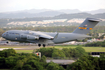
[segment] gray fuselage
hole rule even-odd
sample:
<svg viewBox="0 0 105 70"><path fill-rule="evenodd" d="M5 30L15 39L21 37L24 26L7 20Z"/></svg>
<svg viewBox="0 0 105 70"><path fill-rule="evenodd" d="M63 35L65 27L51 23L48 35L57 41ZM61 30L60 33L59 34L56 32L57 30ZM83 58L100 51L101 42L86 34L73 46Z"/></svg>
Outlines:
<svg viewBox="0 0 105 70"><path fill-rule="evenodd" d="M50 32L51 33L45 32L37 32L39 31L35 32L37 31L33 31L19 30L10 30L2 34L2 38L3 37L8 40L22 42L38 43L42 43L41 44L45 43L49 44L49 43L53 44L54 43L62 43L74 40L78 40L83 39L87 37L91 37L90 36L81 34L71 33L64 33ZM39 37L41 33L42 34L48 35L54 37L54 39L49 39L43 38L35 39L34 36L39 35ZM28 36L30 36L30 39L28 39ZM22 34L23 37L21 37ZM34 38L31 38L32 37Z"/></svg>

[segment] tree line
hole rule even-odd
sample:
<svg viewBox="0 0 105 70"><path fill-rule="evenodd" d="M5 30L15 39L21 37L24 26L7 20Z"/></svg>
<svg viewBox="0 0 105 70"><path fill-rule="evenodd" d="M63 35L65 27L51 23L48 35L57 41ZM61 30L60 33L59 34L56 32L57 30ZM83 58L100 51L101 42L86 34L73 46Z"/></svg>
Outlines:
<svg viewBox="0 0 105 70"><path fill-rule="evenodd" d="M105 41L100 42L99 40L98 42L94 42L85 44L86 48L87 46L90 47L88 46L93 47L105 47Z"/></svg>
<svg viewBox="0 0 105 70"><path fill-rule="evenodd" d="M49 56L52 56L50 55L51 53L51 51L49 51L43 52L45 53L43 54L42 52L42 58L39 58L36 54L32 53L15 53L17 52L13 49L6 49L2 51L0 51L0 69L4 69L17 70L105 70L105 54L101 54L100 57L93 57L88 55L82 55L83 54L84 54L83 49L76 48L78 51L79 55L81 55L79 58L80 59L78 59L73 63L68 65L67 69L65 69L61 66L53 62L46 63L48 62L46 62L46 57L45 56ZM64 53L63 51L65 51L66 55L64 56L72 56L68 54L71 54L67 52L69 51L69 52L72 50L65 48L65 50L61 51ZM56 53L56 54L56 56L59 56L60 55L61 57L62 52L61 54L60 52L59 55L57 55L58 54L57 52L57 49L53 51ZM50 49L44 49L47 50L52 50ZM82 51L80 54L79 51ZM52 54L53 55L55 55L55 54ZM46 55L44 56L44 54Z"/></svg>
<svg viewBox="0 0 105 70"><path fill-rule="evenodd" d="M0 51L0 69L4 69L19 70L65 70L63 67L57 64L52 62L48 63L46 61L46 57L50 57L59 59L61 57L78 57L78 58L85 55L86 54L84 49L80 47L75 48L77 49L65 48L61 50L53 48L41 48L36 50L36 52L41 52L42 56L40 59L36 54L32 53L15 53L17 52L13 49L6 49L2 51Z"/></svg>
<svg viewBox="0 0 105 70"><path fill-rule="evenodd" d="M54 48L41 48L36 50L36 52L41 52L42 57L43 55L47 57L59 59L60 58L64 59L62 58L76 58L76 59L82 56L87 55L87 54L83 48L81 47L78 47L74 48L64 48L61 50Z"/></svg>
<svg viewBox="0 0 105 70"><path fill-rule="evenodd" d="M67 70L105 70L105 54L101 54L100 57L84 56L80 57L77 61L73 63L68 66Z"/></svg>
<svg viewBox="0 0 105 70"><path fill-rule="evenodd" d="M44 56L43 55L41 59L36 55L32 53L15 53L17 52L13 49L6 49L2 51L0 51L0 69L4 69L17 70L65 70L63 67L57 64L52 62L48 63L46 61L46 57Z"/></svg>

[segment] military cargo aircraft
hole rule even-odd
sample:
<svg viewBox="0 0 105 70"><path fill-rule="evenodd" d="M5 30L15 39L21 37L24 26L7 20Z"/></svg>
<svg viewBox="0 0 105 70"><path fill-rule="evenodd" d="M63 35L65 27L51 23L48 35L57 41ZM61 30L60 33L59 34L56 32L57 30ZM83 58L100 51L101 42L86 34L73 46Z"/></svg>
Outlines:
<svg viewBox="0 0 105 70"><path fill-rule="evenodd" d="M89 31L93 29L93 28L100 20L101 19L91 18L86 18L88 19L84 19L86 20L71 33L65 33L51 32L43 32L37 31L23 30L12 30L6 31L6 32L2 34L2 37L6 39L11 41L26 42L33 43L37 43L39 47L42 45L44 46L42 47L44 47L49 44L55 44L67 42L75 40L80 40L84 39L88 37L92 37L90 36L89 36L86 34L90 32Z"/></svg>

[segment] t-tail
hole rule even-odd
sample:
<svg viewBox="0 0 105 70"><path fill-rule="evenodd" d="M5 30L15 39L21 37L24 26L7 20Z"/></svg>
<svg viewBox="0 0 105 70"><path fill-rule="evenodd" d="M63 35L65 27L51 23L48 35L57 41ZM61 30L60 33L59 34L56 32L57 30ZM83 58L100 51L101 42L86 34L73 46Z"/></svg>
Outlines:
<svg viewBox="0 0 105 70"><path fill-rule="evenodd" d="M86 18L88 19L84 19L86 20L77 28L73 31L73 33L84 34L86 34L90 32L90 30L92 30L94 26L98 23L100 22L98 21L102 21L100 19L92 18Z"/></svg>

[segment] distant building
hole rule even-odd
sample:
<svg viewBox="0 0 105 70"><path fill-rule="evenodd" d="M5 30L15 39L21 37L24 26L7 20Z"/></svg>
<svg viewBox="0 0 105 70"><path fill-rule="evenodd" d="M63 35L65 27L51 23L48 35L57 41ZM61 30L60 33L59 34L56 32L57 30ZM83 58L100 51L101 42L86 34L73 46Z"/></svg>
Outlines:
<svg viewBox="0 0 105 70"><path fill-rule="evenodd" d="M92 55L94 57L100 57L100 54L105 54L105 52L92 52L88 55Z"/></svg>
<svg viewBox="0 0 105 70"><path fill-rule="evenodd" d="M99 37L105 34L105 33L101 33L97 34L100 36L97 37Z"/></svg>

